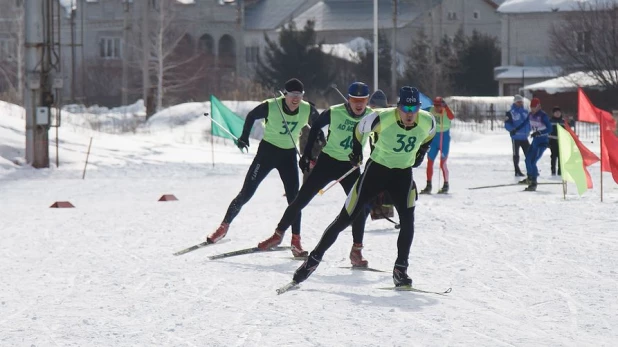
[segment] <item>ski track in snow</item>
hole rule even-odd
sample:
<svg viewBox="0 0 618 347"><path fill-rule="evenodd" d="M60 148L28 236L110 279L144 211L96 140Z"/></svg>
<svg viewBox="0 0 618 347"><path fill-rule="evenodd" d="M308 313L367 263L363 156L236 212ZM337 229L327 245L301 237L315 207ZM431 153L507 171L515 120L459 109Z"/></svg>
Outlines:
<svg viewBox="0 0 618 347"><path fill-rule="evenodd" d="M454 135L449 159L451 194L418 196L415 237L410 256L410 273L417 288L438 291L454 288L447 296L377 290L392 285L391 274L346 270L352 237L349 227L341 234L316 271L299 289L278 296L274 290L288 282L301 262L291 260L289 251L261 253L210 261L207 256L253 246L272 233L287 204L277 173L270 174L231 226L228 236L231 242L210 246L177 257L171 253L199 242L217 227L230 201L236 196L253 155L241 154L231 146L216 145L216 166L211 165L210 143L181 144L151 136L98 135L94 141L86 180L80 178L88 137L62 128L61 167L42 170L23 168L0 169L1 221L0 240L0 345L5 346L511 346L613 346L618 339L618 242L616 212L618 186L605 175L605 203L599 203L598 164L590 169L596 188L579 198L572 184L564 201L561 186L540 186L537 193L522 192L523 186L473 190L468 187L514 182L508 135ZM309 251L340 210L346 196L336 187L322 196L316 196L303 213L303 245ZM391 271L396 255L397 232L389 221L367 221L364 253L371 267ZM0 138L17 143L24 139L9 126L0 129ZM549 150L540 161L541 181L554 181L548 175ZM71 200L76 209L49 209L54 201ZM425 186L425 165L414 171L419 190ZM156 202L162 194L175 194L178 202ZM434 168L434 187L437 187L438 164ZM282 245L290 243L289 231ZM258 145L252 140L252 153Z"/></svg>

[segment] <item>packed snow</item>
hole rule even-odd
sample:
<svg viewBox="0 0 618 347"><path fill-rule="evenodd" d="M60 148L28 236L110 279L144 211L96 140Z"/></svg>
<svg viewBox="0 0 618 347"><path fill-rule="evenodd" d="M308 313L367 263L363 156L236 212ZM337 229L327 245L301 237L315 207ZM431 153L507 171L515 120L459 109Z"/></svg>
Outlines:
<svg viewBox="0 0 618 347"><path fill-rule="evenodd" d="M614 346L618 340L618 222L616 218L618 187L609 174L603 174L603 203L598 163L590 167L595 187L580 197L571 183L564 198L562 185L540 185L537 192L523 192L523 186L468 190L472 187L515 182L509 137L505 130L473 132L455 122L449 162L451 194L418 197L415 236L408 270L417 288L435 291L453 288L448 296L379 290L390 285L398 232L388 220L367 221L363 252L370 265L387 273L349 271L350 231L345 229L313 275L297 290L278 296L274 290L288 282L299 263L287 251L254 254L212 261L207 256L252 246L271 235L287 204L277 173L270 174L230 227L227 241L177 257L171 253L200 242L219 225L230 201L238 193L259 141L251 140L250 154L243 154L228 140L209 141L210 119L199 115L209 110L205 103L176 105L129 132L98 131L79 121L80 115L65 110L59 133L59 164L56 168L55 130L50 131L50 168L37 170L23 164L25 136L23 109L0 102L0 240L0 346ZM345 196L340 188L316 197L303 212L303 245L310 251L342 206ZM560 182L549 174L549 152L540 160L541 182ZM414 172L420 189L425 186L425 164ZM71 201L75 209L49 209L54 201ZM89 140L93 139L85 179L82 178ZM257 103L229 102L236 109L249 109ZM157 202L163 194L174 194L179 201ZM99 118L129 119L126 115L102 113ZM583 141L598 153L598 142ZM435 165L434 187L440 184Z"/></svg>
<svg viewBox="0 0 618 347"><path fill-rule="evenodd" d="M546 12L573 11L579 10L581 4L582 4L588 7L594 7L598 5L605 6L606 3L610 5L615 4L615 0L506 0L498 7L497 12L504 13L523 13Z"/></svg>

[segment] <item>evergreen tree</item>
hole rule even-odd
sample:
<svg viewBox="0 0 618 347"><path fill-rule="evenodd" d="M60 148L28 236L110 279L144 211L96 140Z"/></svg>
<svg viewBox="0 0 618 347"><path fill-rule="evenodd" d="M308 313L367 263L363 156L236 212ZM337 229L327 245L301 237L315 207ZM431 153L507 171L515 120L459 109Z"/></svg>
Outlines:
<svg viewBox="0 0 618 347"><path fill-rule="evenodd" d="M265 35L265 40L267 44L267 48L264 53L264 59L258 58L257 81L268 88L281 88L287 80L294 77L300 79L303 83L307 92L320 94L330 86L333 75L331 71L328 56L321 49L322 42L317 42L313 21L307 21L302 31L297 30L293 21L282 28L278 38L278 43L271 40Z"/></svg>
<svg viewBox="0 0 618 347"><path fill-rule="evenodd" d="M459 62L459 67L454 74L454 79L456 91L462 95L471 95L488 96L497 95L498 89L498 83L494 79L494 68L500 64L500 57L501 53L496 39L497 38L474 31L472 36L466 40L462 51L458 52Z"/></svg>
<svg viewBox="0 0 618 347"><path fill-rule="evenodd" d="M360 62L357 65L354 71L356 80L361 81L369 85L371 90L379 89L386 90L390 87L391 77L391 64L392 60L391 53L391 46L385 35L382 31L378 31L378 44L379 48L378 55L378 86L373 86L374 80L374 52L373 43L367 43L365 47L365 51L359 55Z"/></svg>
<svg viewBox="0 0 618 347"><path fill-rule="evenodd" d="M423 29L422 29L417 33L417 37L413 39L412 47L408 54L409 58L406 63L406 69L404 73L403 80L401 84L415 86L422 92L427 95L431 94L433 73L433 60L431 56L431 48L429 44L430 41Z"/></svg>

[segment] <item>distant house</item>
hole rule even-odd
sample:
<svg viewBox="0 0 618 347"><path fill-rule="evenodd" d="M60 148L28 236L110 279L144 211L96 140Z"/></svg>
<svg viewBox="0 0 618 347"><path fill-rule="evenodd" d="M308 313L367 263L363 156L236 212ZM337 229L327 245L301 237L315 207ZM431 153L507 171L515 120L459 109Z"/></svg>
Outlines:
<svg viewBox="0 0 618 347"><path fill-rule="evenodd" d="M495 68L494 76L499 83L499 95L513 95L519 92L520 88L549 79L560 76L562 72L551 59L550 44L550 31L553 25L559 23L564 17L564 13L578 10L577 4L579 0L507 0L500 5L497 10L501 17L502 28L501 43L502 52L501 59L501 66ZM586 40L586 35L574 35L576 40ZM585 47L584 43L574 45L578 47Z"/></svg>

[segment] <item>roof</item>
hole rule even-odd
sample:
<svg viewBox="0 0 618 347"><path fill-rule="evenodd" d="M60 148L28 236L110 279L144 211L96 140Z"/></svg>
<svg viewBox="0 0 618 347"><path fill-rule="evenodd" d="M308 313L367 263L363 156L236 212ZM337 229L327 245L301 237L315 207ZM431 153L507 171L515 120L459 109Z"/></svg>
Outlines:
<svg viewBox="0 0 618 347"><path fill-rule="evenodd" d="M550 78L558 76L562 71L561 67L553 66L501 66L494 68L495 80L509 79L532 78Z"/></svg>
<svg viewBox="0 0 618 347"><path fill-rule="evenodd" d="M245 7L245 30L273 30L277 28L291 20L296 12L308 1L304 0L262 0Z"/></svg>
<svg viewBox="0 0 618 347"><path fill-rule="evenodd" d="M549 94L554 94L564 92L576 91L578 87L604 89L604 88L595 78L592 72L584 72L580 71L564 76L529 85L523 88L523 90L534 91L542 90ZM614 77L618 74L618 70L614 70L612 71L606 71L605 74L613 74Z"/></svg>
<svg viewBox="0 0 618 347"><path fill-rule="evenodd" d="M579 10L579 3L587 3L591 5L607 3L612 4L616 1L614 0L507 0L500 5L497 10L500 13L526 13L547 12L570 11L575 11Z"/></svg>
<svg viewBox="0 0 618 347"><path fill-rule="evenodd" d="M358 30L371 30L373 27L373 0L325 0L317 3L296 17L294 21L298 24L302 23L302 26L308 20L315 20L315 31ZM435 5L438 1L432 0L429 4L424 7L414 6L408 2L400 2L398 6L397 27L403 27L413 21ZM393 28L392 11L392 1L378 1L378 27L388 29Z"/></svg>

